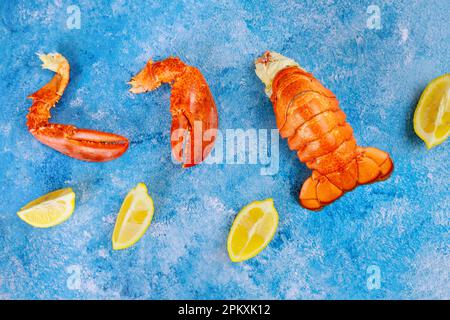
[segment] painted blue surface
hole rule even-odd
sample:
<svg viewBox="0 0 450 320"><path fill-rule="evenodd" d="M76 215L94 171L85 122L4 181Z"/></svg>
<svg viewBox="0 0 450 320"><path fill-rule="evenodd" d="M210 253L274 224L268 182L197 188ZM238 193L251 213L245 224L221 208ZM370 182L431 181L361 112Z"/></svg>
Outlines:
<svg viewBox="0 0 450 320"><path fill-rule="evenodd" d="M428 152L412 128L412 115L421 92L430 80L450 70L449 1L253 1L152 1L145 5L135 1L45 1L7 0L0 3L0 240L0 298L120 298L124 299L225 298L325 299L344 298L450 298L450 264L449 241L450 211L448 142ZM361 145L376 146L390 152L395 162L395 172L389 181L359 188L319 213L309 212L298 205L297 196L301 184L310 173L288 148L285 140L280 143L280 172L273 176L260 176L261 165L203 165L184 171L170 160L169 132L170 124L169 103L170 89L166 86L152 93L136 96L127 92L127 82L151 56L158 59L174 54L202 70L218 104L221 129L276 128L271 105L254 73L253 60L267 49L278 51L297 60L336 93ZM53 113L53 121L119 133L133 141L128 151L116 161L100 164L84 163L65 156L39 143L26 131L25 118L30 101L25 98L51 78L51 72L40 69L40 63L34 53L58 51L67 57L72 68L70 85ZM226 236L236 212L248 202L273 196L280 215L279 229L271 245L257 257L245 263L231 264L226 253ZM147 184L157 207L153 223L141 241L128 251L112 252L110 241L116 215L126 192L141 180ZM17 210L29 201L50 191L70 185L77 193L77 206L72 218L60 226L45 230L31 228L16 217ZM81 9L81 29L66 28L67 7L73 4ZM372 4L380 6L381 30L367 28L367 7ZM367 286L371 266L379 267L382 287L371 291Z"/></svg>

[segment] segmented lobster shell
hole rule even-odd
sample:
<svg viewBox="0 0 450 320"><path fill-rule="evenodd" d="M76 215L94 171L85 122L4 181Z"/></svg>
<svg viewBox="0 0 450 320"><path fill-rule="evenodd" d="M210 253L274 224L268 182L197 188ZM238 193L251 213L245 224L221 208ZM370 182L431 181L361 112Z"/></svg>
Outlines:
<svg viewBox="0 0 450 320"><path fill-rule="evenodd" d="M387 179L393 170L393 163L388 154L378 149L369 147L364 148L358 146L353 135L353 130L347 121L345 113L340 109L338 101L334 94L326 88L311 74L296 66L289 66L278 72L273 79L271 99L275 113L277 126L282 137L287 138L290 149L296 151L299 159L303 162L313 171L311 176L305 181L299 194L300 202L305 208L312 210L318 210L342 196L346 192L360 185ZM259 63L271 63L270 54L266 53Z"/></svg>
<svg viewBox="0 0 450 320"><path fill-rule="evenodd" d="M317 171L324 175L343 169L348 163L356 157L356 143L351 126L346 121L346 115L339 107L338 101L332 92L326 88L310 73L304 71L297 67L289 67L279 72L274 79L272 87L273 91L271 99L280 133L283 138L287 138L290 149L297 151L300 161L305 162L308 167Z"/></svg>

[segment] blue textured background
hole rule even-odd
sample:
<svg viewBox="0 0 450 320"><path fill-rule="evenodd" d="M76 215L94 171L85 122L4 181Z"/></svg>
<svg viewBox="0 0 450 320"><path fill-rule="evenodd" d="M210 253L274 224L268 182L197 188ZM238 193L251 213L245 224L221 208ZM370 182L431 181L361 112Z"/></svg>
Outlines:
<svg viewBox="0 0 450 320"><path fill-rule="evenodd" d="M450 70L450 3L446 0L422 1L278 1L164 1L141 4L137 1L45 1L7 0L0 3L0 106L0 298L125 298L281 298L285 299L340 298L450 298L450 243L449 142L429 151L412 130L412 115L421 92L430 80ZM185 171L170 160L169 132L170 124L169 101L170 89L166 86L153 93L138 96L129 94L127 82L150 57L161 58L175 54L201 70L209 83L218 106L221 128L276 128L272 108L254 71L253 60L266 49L278 51L297 60L336 93L361 145L376 146L390 152L395 162L395 172L389 181L359 188L319 213L309 212L298 206L297 195L301 184L310 173L283 140L280 146L280 172L273 176L259 176L260 165L202 165ZM53 73L40 69L40 62L34 53L58 51L67 57L72 68L70 85L53 113L53 121L123 134L132 141L127 153L116 161L100 164L84 163L65 156L41 144L26 131L25 118L30 102L26 97L48 81ZM251 200L273 197L280 216L279 229L272 243L256 258L244 263L231 264L226 253L226 236L236 212ZM116 215L126 193L140 180L147 184L157 207L153 223L141 241L128 251L112 252L110 241ZM77 195L77 208L72 218L58 227L42 230L29 227L16 216L17 210L29 201L50 191L67 186L73 187ZM380 5L382 30L371 30L366 27L367 7L371 4ZM69 30L66 26L67 6L77 4L81 10L81 30ZM369 265L379 266L381 273L381 289L368 291L366 283ZM80 288L68 285L75 269L81 270Z"/></svg>

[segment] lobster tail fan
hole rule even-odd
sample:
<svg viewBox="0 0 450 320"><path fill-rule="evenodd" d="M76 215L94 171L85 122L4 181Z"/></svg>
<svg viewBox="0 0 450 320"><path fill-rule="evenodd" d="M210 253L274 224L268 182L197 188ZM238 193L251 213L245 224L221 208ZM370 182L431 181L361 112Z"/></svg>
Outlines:
<svg viewBox="0 0 450 320"><path fill-rule="evenodd" d="M358 169L358 184L366 184L379 181L383 181L389 177L393 170L393 162L389 155L385 152L376 148L370 147L363 148L359 147L358 150L359 155L357 159Z"/></svg>
<svg viewBox="0 0 450 320"><path fill-rule="evenodd" d="M359 185L372 183L387 179L393 171L393 162L387 153L381 150L371 147L363 148L358 146L358 154L355 160L351 161L343 170L330 173L326 175L322 175L317 171L313 171L312 175L307 179L303 185L299 195L299 199L302 206L310 210L319 210L341 197L344 193L353 189Z"/></svg>

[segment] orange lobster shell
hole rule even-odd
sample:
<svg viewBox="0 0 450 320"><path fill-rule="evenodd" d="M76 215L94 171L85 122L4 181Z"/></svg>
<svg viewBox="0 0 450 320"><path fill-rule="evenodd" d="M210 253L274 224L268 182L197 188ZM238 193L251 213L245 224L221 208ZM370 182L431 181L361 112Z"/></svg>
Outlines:
<svg viewBox="0 0 450 320"><path fill-rule="evenodd" d="M339 107L338 101L333 93L322 85L312 74L305 71L292 60L276 53L266 52L256 63L258 76L262 77L268 87L276 118L277 126L282 137L287 139L290 150L296 150L299 160L312 170L312 175L304 182L299 195L299 199L302 206L311 210L320 210L357 186L387 179L393 171L393 162L387 153L378 149L370 147L360 147L356 143L351 126L346 121L346 115ZM269 75L269 79L263 77Z"/></svg>
<svg viewBox="0 0 450 320"><path fill-rule="evenodd" d="M210 153L213 148L217 134L218 122L218 112L212 94L206 81L201 72L196 68L186 64L177 57L170 57L161 61L155 62L149 60L143 69L129 82L132 87L129 91L136 94L157 89L163 83L169 83L172 88L170 111L172 115L171 140L172 154L177 161L183 164L184 168L195 166L203 161Z"/></svg>
<svg viewBox="0 0 450 320"><path fill-rule="evenodd" d="M50 70L56 73L50 82L34 93L29 96L33 102L29 110L27 117L27 126L31 134L42 143L66 155L79 160L94 162L100 162L109 161L118 158L127 150L129 143L127 138L116 134L87 129L78 128L72 125L49 123L51 116L50 110L55 106L62 96L69 82L70 67L68 62L65 57L58 53L44 55L40 53L39 57L43 63L42 67Z"/></svg>

